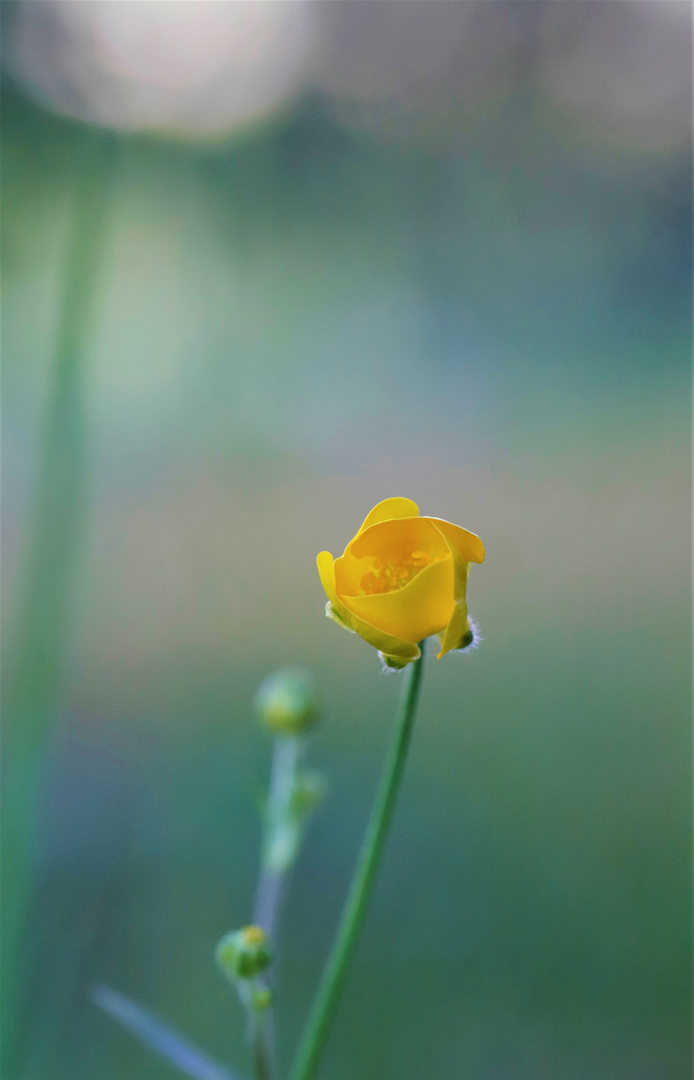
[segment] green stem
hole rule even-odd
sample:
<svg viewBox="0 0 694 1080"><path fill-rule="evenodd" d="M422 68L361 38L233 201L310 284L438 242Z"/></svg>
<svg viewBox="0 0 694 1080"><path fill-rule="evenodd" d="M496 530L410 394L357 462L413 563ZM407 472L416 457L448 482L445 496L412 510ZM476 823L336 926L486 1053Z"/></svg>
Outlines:
<svg viewBox="0 0 694 1080"><path fill-rule="evenodd" d="M73 222L62 275L63 291L53 360L30 540L27 547L23 590L11 666L3 703L2 839L4 879L1 930L3 958L2 969L3 1056L8 1074L16 1070L5 1063L16 1052L16 1020L21 1010L28 956L23 937L30 905L36 856L37 816L46 749L56 720L69 635L74 579L86 521L86 415L84 388L94 325L98 317L99 271L102 263L113 170L114 139L101 133L85 132L82 159L76 168Z"/></svg>
<svg viewBox="0 0 694 1080"><path fill-rule="evenodd" d="M274 740L273 759L262 847L261 863L252 922L267 931L275 960L277 951L277 930L290 864L277 865L276 836L291 814L291 804L297 773L305 747L305 740L299 736L279 736ZM256 1022L252 1029L253 1051L257 1080L271 1080L276 1071L274 1011L271 1004L264 1012L261 1023ZM272 982L271 968L258 979L261 986L269 988Z"/></svg>
<svg viewBox="0 0 694 1080"><path fill-rule="evenodd" d="M265 1017L256 1013L252 1020L253 1028L253 1060L255 1080L271 1080L272 1070L267 1043L265 1036Z"/></svg>
<svg viewBox="0 0 694 1080"><path fill-rule="evenodd" d="M257 978L252 980L238 979L236 985L238 996L246 1012L247 1032L247 1038L252 1064L254 1080L271 1080L273 1073L272 1063L265 1033L266 1009L257 1007L256 994L262 987Z"/></svg>
<svg viewBox="0 0 694 1080"><path fill-rule="evenodd" d="M261 863L253 915L253 923L264 928L272 942L275 938L283 895L286 876L293 860L287 861L285 852L280 852L278 862L278 832L283 833L291 816L291 806L297 775L305 750L305 739L299 736L277 736L274 741L272 766L263 834Z"/></svg>
<svg viewBox="0 0 694 1080"><path fill-rule="evenodd" d="M420 689L424 650L424 642L421 642L422 656L409 665L405 673L395 731L387 754L375 800L341 919L288 1080L312 1080L319 1061L338 1002L349 964L363 924L394 810L407 756Z"/></svg>

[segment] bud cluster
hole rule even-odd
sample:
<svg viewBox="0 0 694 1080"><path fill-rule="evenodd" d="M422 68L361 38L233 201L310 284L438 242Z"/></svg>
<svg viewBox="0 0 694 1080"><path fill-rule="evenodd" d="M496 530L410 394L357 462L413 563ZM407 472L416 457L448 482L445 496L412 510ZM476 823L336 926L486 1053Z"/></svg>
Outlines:
<svg viewBox="0 0 694 1080"><path fill-rule="evenodd" d="M314 726L319 718L320 708L318 696L314 680L310 673L300 668L285 668L270 675L261 685L255 697L255 708L261 722L276 735L293 736L303 735Z"/></svg>
<svg viewBox="0 0 694 1080"><path fill-rule="evenodd" d="M217 964L231 982L252 979L263 971L272 961L266 933L261 927L251 925L229 933L222 938L216 948L216 956Z"/></svg>

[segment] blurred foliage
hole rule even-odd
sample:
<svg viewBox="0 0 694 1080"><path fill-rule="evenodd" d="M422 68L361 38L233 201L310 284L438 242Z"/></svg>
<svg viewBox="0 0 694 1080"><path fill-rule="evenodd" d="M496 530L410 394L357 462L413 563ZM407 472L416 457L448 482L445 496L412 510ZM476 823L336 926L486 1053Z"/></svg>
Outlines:
<svg viewBox="0 0 694 1080"><path fill-rule="evenodd" d="M341 129L319 96L307 97L291 116L228 145L199 149L135 137L123 145L101 252L104 280L84 382L89 538L79 556L66 627L65 691L52 700L54 725L40 797L41 828L24 969L29 993L20 1024L21 1066L5 1080L156 1080L171 1073L93 1007L88 989L101 981L149 1005L222 1060L244 1062L243 1027L211 958L220 935L249 919L260 834L255 798L268 770L269 747L253 722L253 695L269 669L300 663L317 674L327 718L312 755L330 779L330 797L317 815L289 897L279 999L280 1054L287 1061L334 927L383 755L397 678L382 678L371 650L326 622L313 558L320 549L340 550L354 523L381 497L399 493L483 536L488 561L471 576L469 604L486 640L472 658L430 662L405 788L372 912L324 1064L324 1077L458 1080L683 1080L690 1075L689 986L689 488L691 301L689 148L655 159L565 139L560 119L525 87L446 151L428 152ZM34 109L9 86L3 97L3 514L7 656L16 664L33 545L32 524L78 180L76 163L92 132Z"/></svg>

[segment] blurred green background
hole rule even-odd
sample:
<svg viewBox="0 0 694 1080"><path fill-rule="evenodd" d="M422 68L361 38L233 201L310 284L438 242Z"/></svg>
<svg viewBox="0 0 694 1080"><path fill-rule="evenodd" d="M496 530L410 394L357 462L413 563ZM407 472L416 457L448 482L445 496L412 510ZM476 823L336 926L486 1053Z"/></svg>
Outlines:
<svg viewBox="0 0 694 1080"><path fill-rule="evenodd" d="M155 1009L219 1058L246 1068L242 1012L211 962L217 938L250 917L259 846L258 795L267 777L270 746L252 719L254 689L273 668L298 662L316 672L326 711L310 757L330 778L330 795L313 822L287 906L279 992L280 1058L288 1061L338 916L387 741L399 677L382 677L374 650L325 621L315 553L341 550L373 503L398 493L482 536L488 561L471 572L469 602L485 641L473 655L429 662L412 754L377 893L320 1074L327 1080L687 1080L690 1076L690 708L691 12L680 3L354 4L340 0L334 8L336 53L325 35L311 49L324 63L265 115L207 138L154 123L105 119L85 109L36 86L20 33L27 5L49 16L51 4L4 4L9 33L3 106L3 614L6 644L4 878L19 914L3 948L22 942L5 1005L12 1048L2 1080L162 1080L175 1074L90 1004L90 986L101 981ZM398 76L371 96L325 82L351 48L358 90L374 69ZM437 29L449 40L460 18L459 41L442 71L418 47Z"/></svg>

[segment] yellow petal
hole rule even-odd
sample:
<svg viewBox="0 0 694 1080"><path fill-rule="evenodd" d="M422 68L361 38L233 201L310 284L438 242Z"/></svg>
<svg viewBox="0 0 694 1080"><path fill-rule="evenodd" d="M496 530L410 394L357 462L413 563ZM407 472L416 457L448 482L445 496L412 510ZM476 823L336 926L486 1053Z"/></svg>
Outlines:
<svg viewBox="0 0 694 1080"><path fill-rule="evenodd" d="M381 559L388 563L399 550L406 554L417 548L433 558L447 555L449 551L448 543L435 526L425 518L410 517L405 519L381 521L361 531L348 545L343 555L335 560L335 587L340 596L357 596L365 591L361 585L363 577L374 569L374 559Z"/></svg>
<svg viewBox="0 0 694 1080"><path fill-rule="evenodd" d="M317 557L317 566L322 583L328 597L332 600L335 589L335 583L334 558L329 551L321 551Z"/></svg>
<svg viewBox="0 0 694 1080"><path fill-rule="evenodd" d="M432 523L444 537L452 551L456 551L465 562L483 563L485 555L484 546L479 536L461 527L442 519L431 517L425 517L421 519Z"/></svg>
<svg viewBox="0 0 694 1080"><path fill-rule="evenodd" d="M421 570L407 585L394 591L369 595L351 596L341 595L342 602L351 613L383 631L410 642L415 643L446 628L454 611L453 581L454 575L454 566L452 558L446 557Z"/></svg>
<svg viewBox="0 0 694 1080"><path fill-rule="evenodd" d="M421 654L417 645L375 627L348 609L335 592L335 582L334 559L330 552L324 551L317 556L318 571L326 594L336 611L347 624L368 643L386 655L409 661L417 659Z"/></svg>
<svg viewBox="0 0 694 1080"><path fill-rule="evenodd" d="M453 613L443 634L438 637L441 647L440 652L436 655L439 660L449 651L463 648L471 631L466 600L462 599L455 602Z"/></svg>
<svg viewBox="0 0 694 1080"><path fill-rule="evenodd" d="M466 596L467 581L470 562L482 562L484 558L484 548L480 538L464 529L441 519L427 518L436 527L448 544L453 560L454 572L453 585L454 607L442 638L438 659L449 651L461 648L464 640L470 629Z"/></svg>
<svg viewBox="0 0 694 1080"><path fill-rule="evenodd" d="M380 502L370 511L359 530L358 535L367 528L382 521L410 517L418 517L420 508L412 500L402 497L391 497Z"/></svg>

